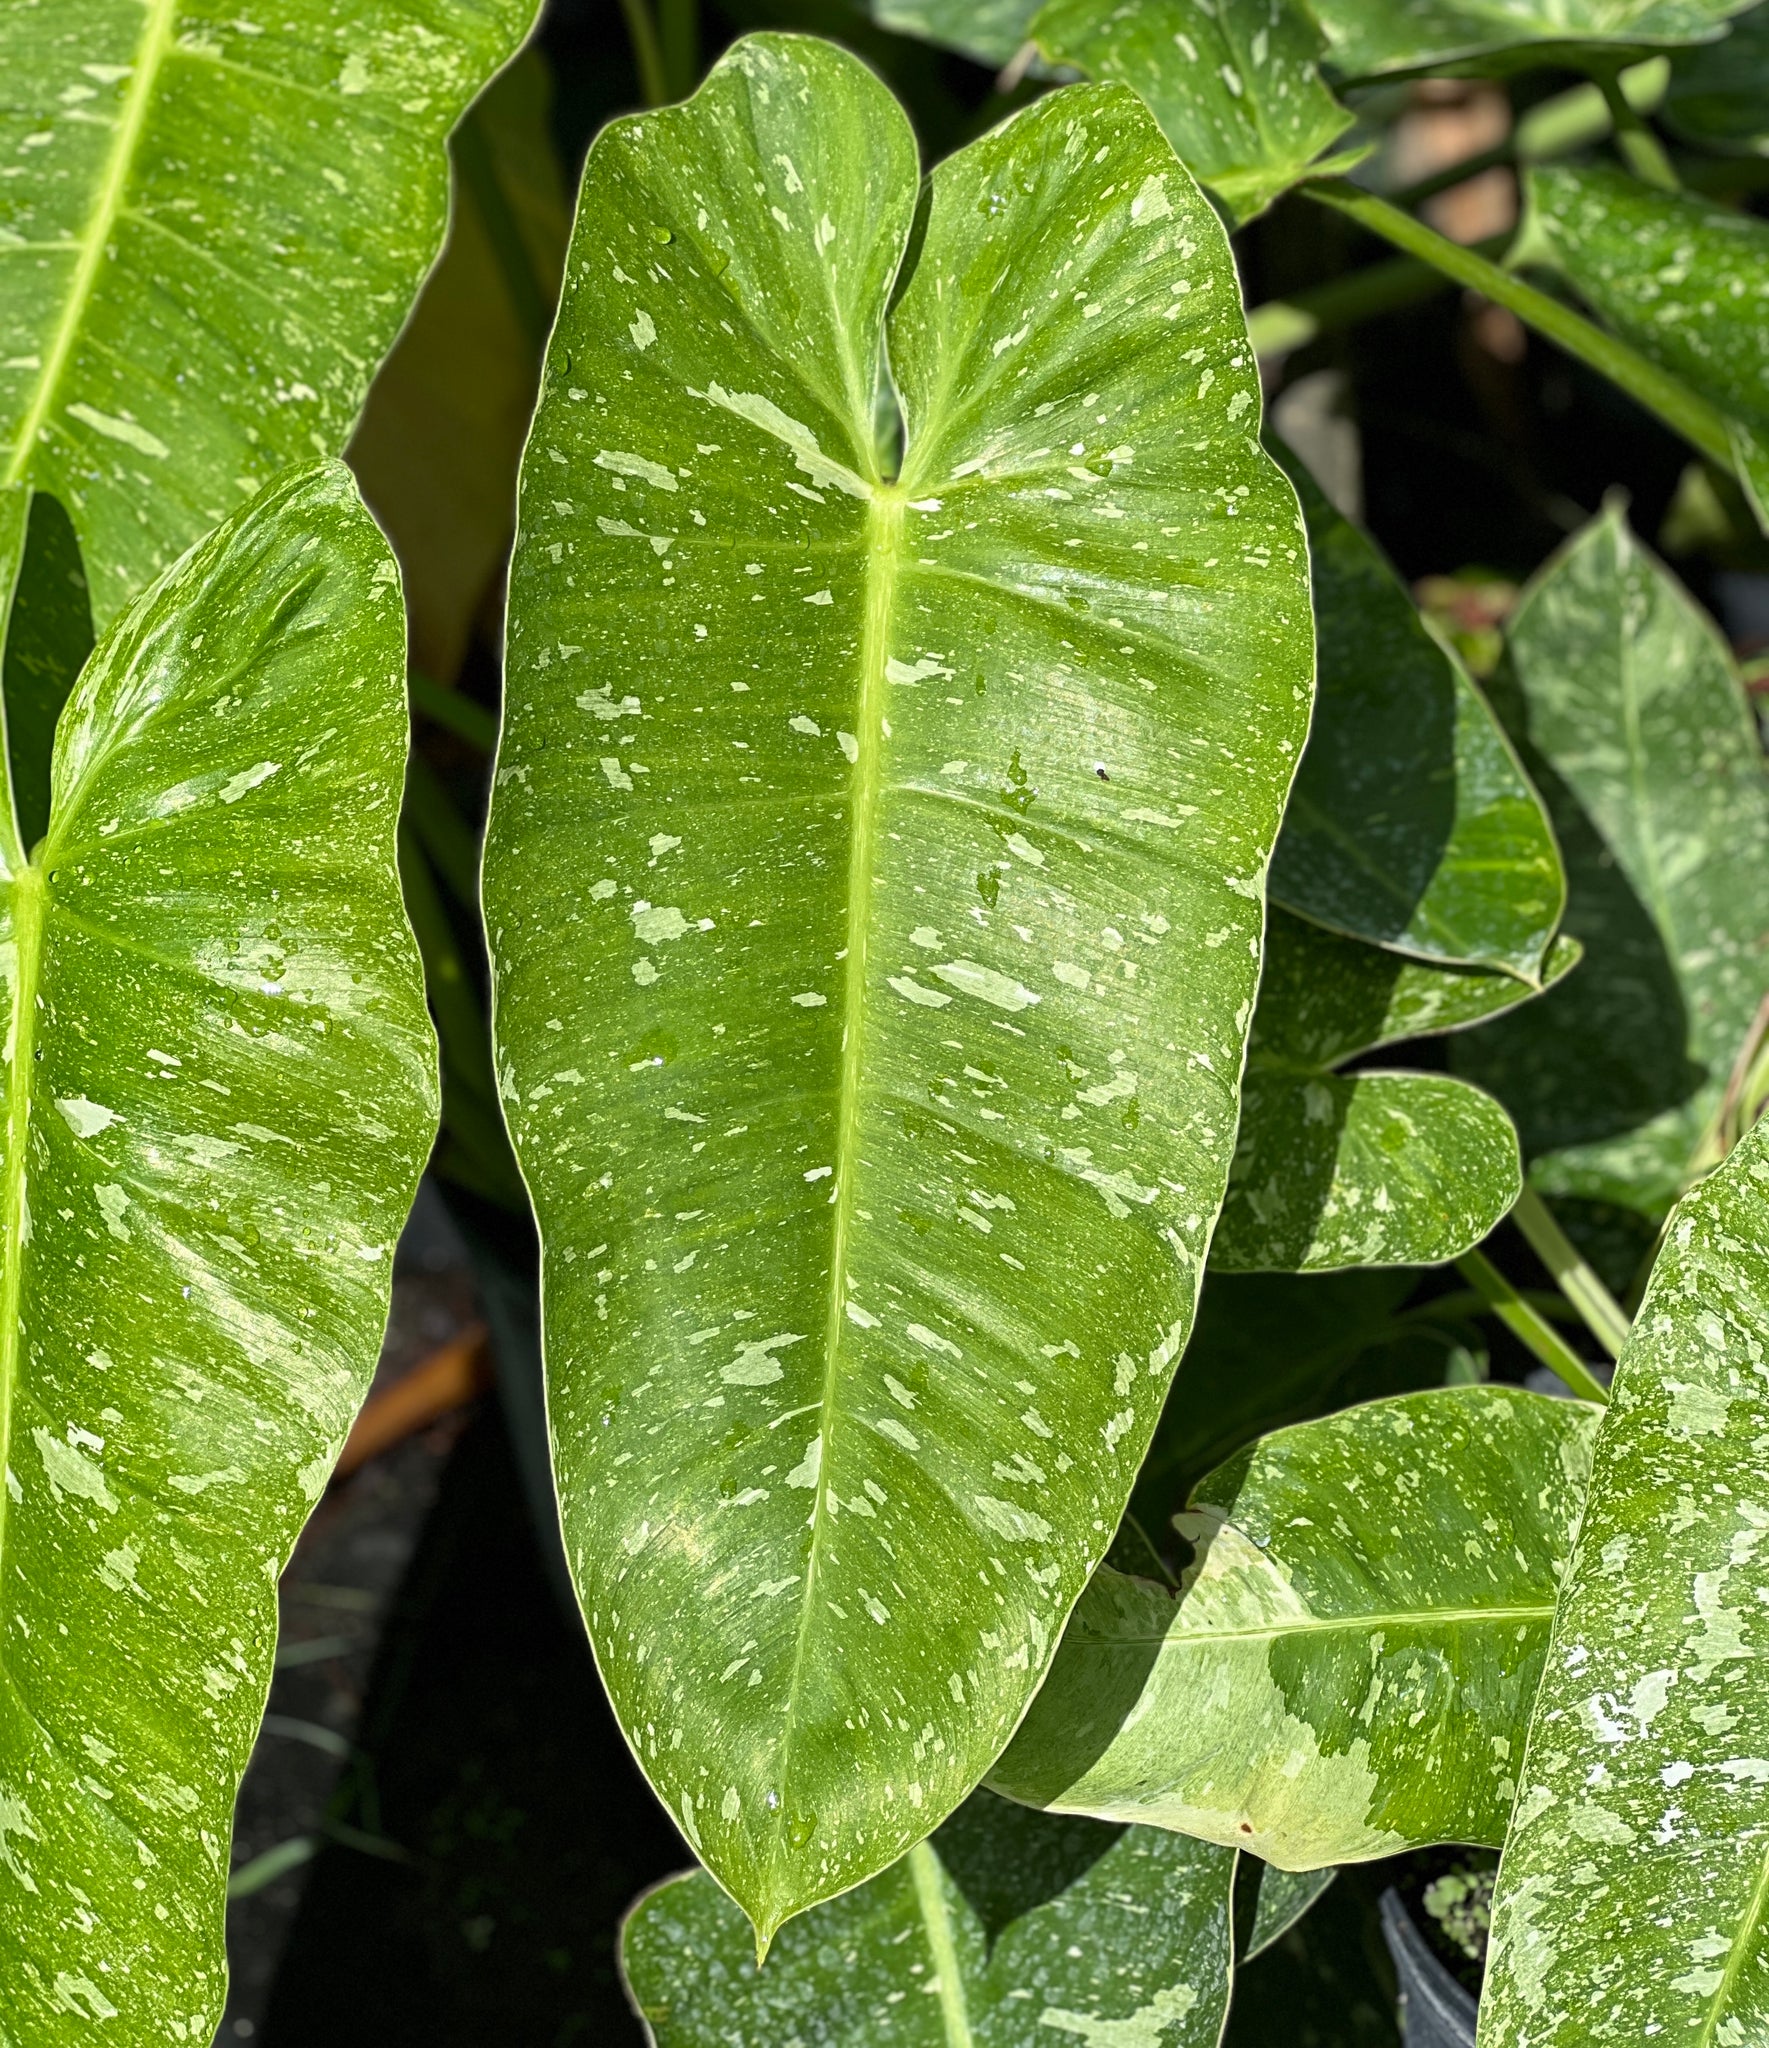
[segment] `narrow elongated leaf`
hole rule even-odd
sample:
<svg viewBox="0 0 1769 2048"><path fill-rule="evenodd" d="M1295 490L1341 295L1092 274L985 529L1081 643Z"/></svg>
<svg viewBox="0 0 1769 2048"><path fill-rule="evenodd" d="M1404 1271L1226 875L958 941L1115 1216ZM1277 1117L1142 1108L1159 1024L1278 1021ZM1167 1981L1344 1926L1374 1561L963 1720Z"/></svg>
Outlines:
<svg viewBox="0 0 1769 2048"><path fill-rule="evenodd" d="M883 26L945 45L988 65L1004 65L1024 45L1043 0L871 0L874 17Z"/></svg>
<svg viewBox="0 0 1769 2048"><path fill-rule="evenodd" d="M1048 60L1102 81L1121 82L1141 94L1186 167L1217 196L1237 224L1254 217L1294 183L1351 124L1353 116L1333 98L1319 76L1318 60L1326 45L1311 16L1291 0L1059 0L1047 0L1028 31ZM1362 149L1335 158L1330 168L1342 169L1368 152Z"/></svg>
<svg viewBox="0 0 1769 2048"><path fill-rule="evenodd" d="M1283 1868L1307 1869L1445 1841L1497 1843L1503 1835L1560 1575L1571 1548L1598 1412L1581 1404L1494 1387L1461 1387L1378 1402L1267 1437L1204 1482L1179 1526L1198 1550L1179 1593L1102 1570L1077 1608L1045 1685L989 1783L1037 1806L1159 1825L1248 1849Z"/></svg>
<svg viewBox="0 0 1769 2048"><path fill-rule="evenodd" d="M5 0L0 21L8 84L0 116L0 155L14 173L0 184L0 438L7 450L0 479L49 488L69 507L81 539L100 623L281 466L343 449L370 381L443 237L447 184L443 139L468 100L518 44L536 15L534 0L291 0L251 20L228 0Z"/></svg>
<svg viewBox="0 0 1769 2048"><path fill-rule="evenodd" d="M1274 899L1332 929L1432 961L1496 967L1536 986L1564 905L1565 883L1549 820L1505 733L1463 664L1428 628L1399 579L1370 539L1335 510L1293 454L1278 449L1302 499L1309 530L1318 643L1317 713L1271 872Z"/></svg>
<svg viewBox="0 0 1769 2048"><path fill-rule="evenodd" d="M874 440L888 299L917 201L914 142L871 74L826 44L763 37L740 43L687 108L615 125L595 145L526 475L512 595L508 705L485 876L507 1110L544 1239L550 1403L566 1540L609 1691L646 1768L707 1862L763 1929L889 1864L965 1796L1017 1720L1073 1600L1109 1542L1186 1332L1231 1146L1270 846L1308 708L1309 630L1294 498L1256 443L1257 389L1223 230L1133 94L1108 86L1052 95L940 168L888 333L908 441L894 482Z"/></svg>
<svg viewBox="0 0 1769 2048"><path fill-rule="evenodd" d="M1620 510L1612 507L1555 557L1526 592L1514 621L1501 703L1553 813L1571 879L1567 924L1586 948L1579 970L1542 1000L1454 1042L1454 1068L1495 1092L1515 1116L1534 1180L1548 1193L1582 1196L1661 1216L1680 1190L1692 1151L1710 1121L1769 977L1769 776L1731 658L1711 623L1630 533Z"/></svg>
<svg viewBox="0 0 1769 2048"><path fill-rule="evenodd" d="M1769 1705L1757 1674L1769 1649L1769 1583L1763 1548L1769 1524L1769 1407L1762 1366L1769 1349L1769 1126L1762 1125L1677 1209L1619 1370L1596 1450L1587 1511L1558 1612L1498 1881L1480 2040L1496 2044L1638 2042L1652 2038L1735 2044L1762 2038L1769 1937L1762 1912L1769 1881L1763 1786L1769 1779Z"/></svg>
<svg viewBox="0 0 1769 2048"><path fill-rule="evenodd" d="M1724 40L1680 53L1673 63L1662 110L1664 119L1680 134L1708 148L1762 155L1769 152L1769 8L1759 4L1736 19Z"/></svg>
<svg viewBox="0 0 1769 2048"><path fill-rule="evenodd" d="M1522 1185L1517 1140L1508 1116L1489 1095L1444 1075L1416 1071L1335 1073L1341 1063L1397 1038L1456 1028L1530 998L1531 988L1508 975L1425 965L1333 934L1274 907L1250 1050L1237 1152L1212 1261L1221 1270L1325 1270L1347 1266L1436 1264L1470 1249L1509 1211ZM1555 972L1564 972L1578 957L1569 941L1556 948Z"/></svg>
<svg viewBox="0 0 1769 2048"><path fill-rule="evenodd" d="M1550 259L1618 335L1720 409L1726 418L1736 471L1760 524L1769 532L1769 222L1691 195L1664 192L1607 165L1538 166L1528 172L1528 256Z"/></svg>
<svg viewBox="0 0 1769 2048"><path fill-rule="evenodd" d="M1237 1873L1239 1882L1252 1873L1255 1904L1251 1923L1237 1958L1237 1963L1249 1962L1289 1932L1318 1901L1337 1876L1336 1866L1304 1872L1288 1872L1249 1856L1243 1856Z"/></svg>
<svg viewBox="0 0 1769 2048"><path fill-rule="evenodd" d="M0 686L4 707L5 754L19 843L28 850L43 836L48 824L52 757L56 720L93 646L89 593L77 539L64 509L50 496L15 485L0 491L0 561L13 564L4 602L4 668Z"/></svg>
<svg viewBox="0 0 1769 2048"><path fill-rule="evenodd" d="M1716 37L1749 0L1316 0L1314 11L1328 34L1334 68L1349 76L1418 69L1545 46L1529 52L1534 62L1576 61L1581 54L1697 43Z"/></svg>
<svg viewBox="0 0 1769 2048"><path fill-rule="evenodd" d="M758 1970L745 1917L704 1872L671 1879L637 1903L622 1928L621 1962L630 1995L656 2048L871 2048L886 2042L917 2048L1045 2048L1066 2038L1138 2048L1217 2048L1228 2007L1231 1969L1230 1902L1236 1859L1232 1852L1163 1832L1034 1813L979 1791L927 1843L856 1891L821 1906L782 1934L766 1967Z"/></svg>
<svg viewBox="0 0 1769 2048"><path fill-rule="evenodd" d="M4 1148L0 1174L0 1419L7 1483L0 1547L7 1616L0 1712L0 2028L17 2043L208 2044L223 2004L222 1912L233 1799L264 1702L275 1637L275 1582L369 1383L387 1310L393 1246L435 1128L433 1047L394 870L393 839L405 745L402 625L394 564L342 468L332 464L278 481L132 606L102 641L61 718L48 840L29 866L6 826Z"/></svg>

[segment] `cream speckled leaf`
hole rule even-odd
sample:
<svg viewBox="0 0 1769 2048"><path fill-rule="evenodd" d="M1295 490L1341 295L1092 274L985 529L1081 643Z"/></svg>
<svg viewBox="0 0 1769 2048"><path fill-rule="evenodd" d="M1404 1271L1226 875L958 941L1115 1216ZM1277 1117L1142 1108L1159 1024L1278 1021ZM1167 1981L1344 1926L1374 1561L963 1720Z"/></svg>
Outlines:
<svg viewBox="0 0 1769 2048"><path fill-rule="evenodd" d="M1575 60L1582 50L1601 58L1606 46L1621 50L1702 42L1721 34L1725 23L1751 0L1315 0L1314 11L1328 34L1333 66L1348 77L1415 69L1512 52L1542 63Z"/></svg>
<svg viewBox="0 0 1769 2048"><path fill-rule="evenodd" d="M527 457L486 890L507 1114L543 1231L549 1395L566 1542L606 1682L643 1765L707 1863L763 1929L883 1868L955 1807L1008 1736L1118 1518L1186 1331L1232 1144L1263 917L1263 873L1308 710L1311 635L1295 499L1257 443L1258 391L1223 229L1133 94L1107 86L1052 94L936 171L913 256L903 258L919 188L910 130L872 74L828 44L765 36L740 43L686 108L613 125L591 155L544 399ZM909 263L887 330L908 442L896 481L874 425L893 279Z"/></svg>
<svg viewBox="0 0 1769 2048"><path fill-rule="evenodd" d="M1663 192L1608 165L1538 166L1528 172L1527 254L1552 261L1609 326L1651 360L1672 373L1725 414L1737 474L1761 526L1769 533L1769 224L1751 214L1688 194Z"/></svg>
<svg viewBox="0 0 1769 2048"><path fill-rule="evenodd" d="M434 1048L393 862L405 743L402 615L392 558L337 464L281 478L125 612L98 646L60 720L48 838L27 865L6 822L0 901L6 1014L0 1190L0 1430L7 1482L0 1518L0 2036L22 2048L93 2042L207 2048L224 2003L223 1904L233 1801L263 1706L276 1636L275 1582L370 1381L387 1312L393 1248L435 1128Z"/></svg>
<svg viewBox="0 0 1769 2048"><path fill-rule="evenodd" d="M1676 1197L1769 980L1769 778L1749 708L1724 641L1671 575L1632 537L1620 509L1611 508L1572 540L1528 588L1512 624L1508 667L1494 690L1552 811L1571 877L1567 925L1586 948L1579 969L1541 1000L1453 1042L1453 1069L1491 1089L1514 1115L1534 1182L1546 1192L1617 1203L1659 1217Z"/></svg>
<svg viewBox="0 0 1769 2048"><path fill-rule="evenodd" d="M1769 1710L1760 1675L1769 1650L1769 1388L1769 1125L1761 1125L1674 1213L1597 1439L1587 1512L1560 1602L1500 1873L1480 2040L1501 2048L1647 2041L1753 2045L1769 2035L1769 1814Z"/></svg>
<svg viewBox="0 0 1769 2048"><path fill-rule="evenodd" d="M1560 1574L1571 1549L1598 1413L1582 1404L1495 1387L1459 1387L1376 1402L1266 1437L1202 1483L1179 1526L1198 1548L1179 1593L1102 1569L1076 1610L1045 1685L988 1782L1040 1807L1160 1825L1249 1850L1283 1868L1308 1869L1445 1841L1498 1843L1505 1826Z"/></svg>
<svg viewBox="0 0 1769 2048"><path fill-rule="evenodd" d="M873 17L883 26L952 47L984 64L1004 65L1026 41L1043 0L872 0Z"/></svg>
<svg viewBox="0 0 1769 2048"><path fill-rule="evenodd" d="M1301 497L1309 530L1319 674L1315 719L1272 868L1273 899L1331 929L1436 963L1495 967L1536 987L1565 902L1565 880L1549 819L1499 721L1460 660L1433 635L1375 543L1333 507L1291 451L1275 446Z"/></svg>
<svg viewBox="0 0 1769 2048"><path fill-rule="evenodd" d="M1434 1264L1457 1256L1481 1240L1509 1211L1521 1187L1521 1170L1514 1127L1499 1104L1478 1088L1434 1072L1333 1071L1373 1048L1417 1035L1457 1029L1531 999L1531 987L1507 974L1432 966L1336 935L1273 906L1243 1096L1243 1112L1229 1192L1210 1258L1218 1270L1322 1271L1351 1266ZM1577 962L1577 944L1561 940L1550 955L1550 982Z"/></svg>
<svg viewBox="0 0 1769 2048"><path fill-rule="evenodd" d="M81 537L100 623L284 464L342 450L373 374L442 240L448 195L443 140L465 104L519 43L536 15L535 0L281 0L254 20L230 0L0 0L0 52L8 81L0 114L0 375L1 479L49 488L67 504Z"/></svg>
<svg viewBox="0 0 1769 2048"><path fill-rule="evenodd" d="M1327 90L1317 68L1324 41L1310 14L1292 0L1054 0L1047 0L1028 31L1050 62L1080 70L1094 79L1127 84L1143 97L1188 169L1216 195L1235 224L1251 219L1313 167L1340 170L1359 160L1367 148L1340 155L1325 167L1314 162L1351 125L1353 117Z"/></svg>
<svg viewBox="0 0 1769 2048"><path fill-rule="evenodd" d="M628 1992L659 2048L1010 2048L1049 2048L1067 2038L1115 2048L1217 2048L1230 1998L1233 1852L1153 1829L1115 1827L1084 1819L1036 1814L980 1790L930 1839L866 1885L815 1910L784 1931L760 1972L745 1917L703 1871L671 1879L638 1901L622 1926L621 1961Z"/></svg>

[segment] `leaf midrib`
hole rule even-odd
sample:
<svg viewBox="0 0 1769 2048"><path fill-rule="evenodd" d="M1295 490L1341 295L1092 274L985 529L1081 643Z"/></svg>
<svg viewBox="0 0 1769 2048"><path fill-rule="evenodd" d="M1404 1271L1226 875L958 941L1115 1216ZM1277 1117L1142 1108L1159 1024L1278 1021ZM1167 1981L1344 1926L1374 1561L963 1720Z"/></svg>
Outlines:
<svg viewBox="0 0 1769 2048"><path fill-rule="evenodd" d="M907 1858L928 1948L934 1966L947 2048L973 2048L974 2041L950 1914L942 1883L943 1874L934 1850L923 1840L911 1849Z"/></svg>
<svg viewBox="0 0 1769 2048"><path fill-rule="evenodd" d="M78 242L80 252L53 342L46 354L32 401L24 416L3 479L7 485L22 481L76 342L131 175L159 71L170 48L178 0L147 0L147 15L133 65L133 73L89 216Z"/></svg>
<svg viewBox="0 0 1769 2048"><path fill-rule="evenodd" d="M5 1159L0 1169L0 1472L10 1472L11 1419L18 1376L27 1153L46 884L43 868L27 864L11 882L14 965L12 980L13 1010L5 1050L7 1098ZM0 1564L3 1568L10 1488L0 1488ZM0 1606L4 1605L5 1585L0 1577ZM0 1663L5 1659L5 1643L0 1640Z"/></svg>
<svg viewBox="0 0 1769 2048"><path fill-rule="evenodd" d="M1393 1627L1453 1626L1464 1624L1551 1620L1556 1609L1553 1600L1529 1604L1473 1608L1442 1608L1358 1613L1342 1616L1285 1616L1280 1623L1260 1627L1223 1629L1198 1628L1188 1633L1174 1629L1152 1634L1115 1632L1095 1638L1103 1647L1153 1646L1179 1648L1225 1641L1277 1641L1294 1635Z"/></svg>

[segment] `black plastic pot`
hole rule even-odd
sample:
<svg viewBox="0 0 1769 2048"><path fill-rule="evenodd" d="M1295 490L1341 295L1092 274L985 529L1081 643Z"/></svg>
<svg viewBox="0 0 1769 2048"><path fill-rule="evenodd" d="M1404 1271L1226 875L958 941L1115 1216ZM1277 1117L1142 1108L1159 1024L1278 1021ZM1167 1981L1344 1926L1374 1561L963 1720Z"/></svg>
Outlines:
<svg viewBox="0 0 1769 2048"><path fill-rule="evenodd" d="M1413 1921L1397 1891L1391 1888L1380 1897L1381 1927L1397 1973L1404 2048L1475 2048L1477 2002L1439 1959Z"/></svg>

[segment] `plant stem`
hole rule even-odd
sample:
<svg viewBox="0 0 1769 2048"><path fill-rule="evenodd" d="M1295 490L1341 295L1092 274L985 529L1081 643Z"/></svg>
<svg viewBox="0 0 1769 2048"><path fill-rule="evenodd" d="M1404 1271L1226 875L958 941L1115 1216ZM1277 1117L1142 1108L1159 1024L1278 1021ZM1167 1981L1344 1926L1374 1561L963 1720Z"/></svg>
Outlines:
<svg viewBox="0 0 1769 2048"><path fill-rule="evenodd" d="M658 25L661 60L670 99L684 99L693 91L698 73L700 33L698 0L658 0Z"/></svg>
<svg viewBox="0 0 1769 2048"><path fill-rule="evenodd" d="M1396 207L1338 178L1306 182L1300 189L1317 202L1349 216L1374 233L1508 309L1566 351L1590 365L1659 416L1718 466L1735 473L1736 463L1721 412L1668 373L1560 301L1527 284L1475 250L1454 243Z"/></svg>
<svg viewBox="0 0 1769 2048"><path fill-rule="evenodd" d="M1374 264L1285 300L1269 301L1248 312L1248 331L1258 358L1282 355L1311 342L1321 334L1354 325L1367 318L1413 304L1445 288L1446 281L1439 271L1408 256Z"/></svg>
<svg viewBox="0 0 1769 2048"><path fill-rule="evenodd" d="M620 0L628 31L642 99L647 107L654 108L666 104L670 97L669 84L655 22L647 0Z"/></svg>
<svg viewBox="0 0 1769 2048"><path fill-rule="evenodd" d="M514 210L505 191L476 106L463 119L453 137L454 162L463 188L472 196L524 336L537 354L545 347L554 314L553 299L541 282Z"/></svg>
<svg viewBox="0 0 1769 2048"><path fill-rule="evenodd" d="M1616 144L1631 171L1640 179L1665 191L1679 191L1680 181L1660 139L1626 96L1616 69L1606 67L1597 81L1614 125Z"/></svg>
<svg viewBox="0 0 1769 2048"><path fill-rule="evenodd" d="M456 689L442 685L420 671L412 671L408 676L408 690L413 708L484 753L492 752L497 742L497 722L494 715Z"/></svg>
<svg viewBox="0 0 1769 2048"><path fill-rule="evenodd" d="M1612 1357L1618 1357L1630 1331L1630 1321L1604 1283L1569 1241L1543 1201L1526 1185L1512 1212L1512 1218L1570 1303L1576 1308L1588 1328Z"/></svg>
<svg viewBox="0 0 1769 2048"><path fill-rule="evenodd" d="M1456 1261L1457 1267L1487 1305L1526 1347L1578 1397L1607 1405L1608 1392L1583 1361L1516 1290L1480 1251L1472 1250Z"/></svg>

